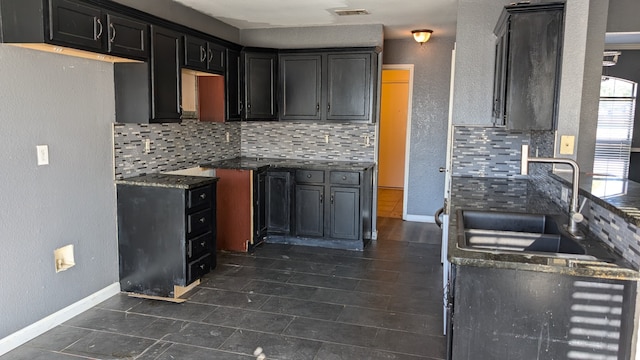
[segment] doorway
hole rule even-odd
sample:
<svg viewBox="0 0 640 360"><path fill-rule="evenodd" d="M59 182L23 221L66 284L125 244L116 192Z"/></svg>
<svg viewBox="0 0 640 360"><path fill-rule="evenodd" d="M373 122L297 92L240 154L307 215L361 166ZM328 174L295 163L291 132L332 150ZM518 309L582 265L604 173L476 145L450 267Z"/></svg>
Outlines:
<svg viewBox="0 0 640 360"><path fill-rule="evenodd" d="M379 139L378 176L378 217L405 218L406 214L406 196L405 192L407 177L408 142L410 129L411 99L413 76L413 65L384 65L382 71Z"/></svg>

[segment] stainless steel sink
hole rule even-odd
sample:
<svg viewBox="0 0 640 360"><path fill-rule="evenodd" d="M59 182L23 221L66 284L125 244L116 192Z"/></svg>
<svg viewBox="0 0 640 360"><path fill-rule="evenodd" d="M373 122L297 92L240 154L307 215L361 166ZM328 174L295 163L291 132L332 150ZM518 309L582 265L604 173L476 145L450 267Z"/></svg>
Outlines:
<svg viewBox="0 0 640 360"><path fill-rule="evenodd" d="M585 255L586 251L578 242L562 233L554 216L539 214L504 212L482 211L458 210L458 224L459 246L471 249L490 251L524 252Z"/></svg>

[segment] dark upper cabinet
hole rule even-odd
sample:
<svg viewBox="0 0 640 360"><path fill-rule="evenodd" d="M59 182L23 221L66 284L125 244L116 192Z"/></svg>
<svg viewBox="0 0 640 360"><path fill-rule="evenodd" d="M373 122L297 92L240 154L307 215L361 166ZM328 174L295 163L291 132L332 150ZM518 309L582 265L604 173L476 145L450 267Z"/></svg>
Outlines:
<svg viewBox="0 0 640 360"><path fill-rule="evenodd" d="M276 120L278 115L277 111L276 96L277 79L276 74L277 54L274 52L250 51L243 51L242 53L244 68L244 97L245 101L244 108L244 119L249 120Z"/></svg>
<svg viewBox="0 0 640 360"><path fill-rule="evenodd" d="M147 60L149 56L148 41L148 25L143 21L138 21L115 12L75 0L50 0L44 2L40 0L25 0L21 1L0 1L0 11L2 15L2 24L3 42L12 43L44 43L139 60Z"/></svg>
<svg viewBox="0 0 640 360"><path fill-rule="evenodd" d="M320 120L322 116L320 108L323 100L321 96L322 66L322 55L289 55L280 55L279 60L280 71L279 74L280 96L281 100L280 115L280 120Z"/></svg>
<svg viewBox="0 0 640 360"><path fill-rule="evenodd" d="M562 50L564 3L536 3L505 6L494 32L498 37L496 45L496 61L494 81L493 115L496 125L505 125L508 129L523 130L552 130L556 126L558 90Z"/></svg>
<svg viewBox="0 0 640 360"><path fill-rule="evenodd" d="M181 66L181 34L171 30L156 26L152 26L151 37L151 67L150 71L151 91L151 122L179 122L181 114L181 74L180 70Z"/></svg>
<svg viewBox="0 0 640 360"><path fill-rule="evenodd" d="M240 52L230 49L226 49L226 65L225 77L226 99L226 121L238 121L242 119L243 102L242 75L241 56Z"/></svg>
<svg viewBox="0 0 640 360"><path fill-rule="evenodd" d="M147 59L149 54L148 45L148 26L146 23L137 21L121 16L108 13L106 17L108 29L107 49L110 54L137 59Z"/></svg>
<svg viewBox="0 0 640 360"><path fill-rule="evenodd" d="M194 36L184 36L185 54L185 62L184 66L192 69L223 74L225 69L225 56L226 58L225 48L219 45Z"/></svg>
<svg viewBox="0 0 640 360"><path fill-rule="evenodd" d="M327 54L327 83L326 87L327 95L327 120L369 120L372 92L371 76L372 72L371 61L372 54Z"/></svg>
<svg viewBox="0 0 640 360"><path fill-rule="evenodd" d="M280 55L280 120L286 120L373 121L374 94L377 88L376 81L378 77L377 56L376 51L359 51L352 49L341 51L314 51L306 53L284 53Z"/></svg>
<svg viewBox="0 0 640 360"><path fill-rule="evenodd" d="M292 189L291 184L291 173L288 171L268 171L267 176L266 190L267 228L269 234L289 234L291 230L291 193Z"/></svg>
<svg viewBox="0 0 640 360"><path fill-rule="evenodd" d="M49 7L49 39L60 44L69 44L95 50L102 50L103 46L103 36L107 36L107 26L102 17L102 11L100 8L86 5L75 1L65 0L50 0Z"/></svg>

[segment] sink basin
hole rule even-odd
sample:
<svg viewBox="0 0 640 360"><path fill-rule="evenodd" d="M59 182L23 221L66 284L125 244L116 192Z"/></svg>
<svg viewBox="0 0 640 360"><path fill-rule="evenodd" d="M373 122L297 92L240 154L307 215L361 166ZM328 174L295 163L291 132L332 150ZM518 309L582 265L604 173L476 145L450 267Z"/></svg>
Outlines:
<svg viewBox="0 0 640 360"><path fill-rule="evenodd" d="M536 252L583 255L587 253L580 244L560 231L561 228L553 216L540 214L484 211L458 210L458 223L459 235L464 236L458 244L462 247L480 250L519 252Z"/></svg>

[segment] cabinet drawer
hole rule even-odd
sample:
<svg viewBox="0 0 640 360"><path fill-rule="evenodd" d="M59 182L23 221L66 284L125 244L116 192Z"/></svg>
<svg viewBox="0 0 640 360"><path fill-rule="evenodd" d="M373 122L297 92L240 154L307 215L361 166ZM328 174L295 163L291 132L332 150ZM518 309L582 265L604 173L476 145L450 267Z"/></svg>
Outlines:
<svg viewBox="0 0 640 360"><path fill-rule="evenodd" d="M187 205L186 203L187 208L194 208L203 205L207 205L211 204L212 198L212 186L205 186L194 189L187 191Z"/></svg>
<svg viewBox="0 0 640 360"><path fill-rule="evenodd" d="M200 257L204 254L212 251L212 233L208 232L200 236L187 240L187 260L189 261Z"/></svg>
<svg viewBox="0 0 640 360"><path fill-rule="evenodd" d="M297 170L295 177L296 182L301 183L320 183L324 182L324 171L320 170Z"/></svg>
<svg viewBox="0 0 640 360"><path fill-rule="evenodd" d="M200 258L188 264L187 277L187 285L200 278L204 275L210 271L212 264L213 256L210 252Z"/></svg>
<svg viewBox="0 0 640 360"><path fill-rule="evenodd" d="M207 209L191 214L187 215L187 235L195 235L210 231L212 230L212 213L211 209Z"/></svg>
<svg viewBox="0 0 640 360"><path fill-rule="evenodd" d="M356 185L360 185L360 180L359 173L357 172L332 171L330 175L330 180L331 184L337 184Z"/></svg>

